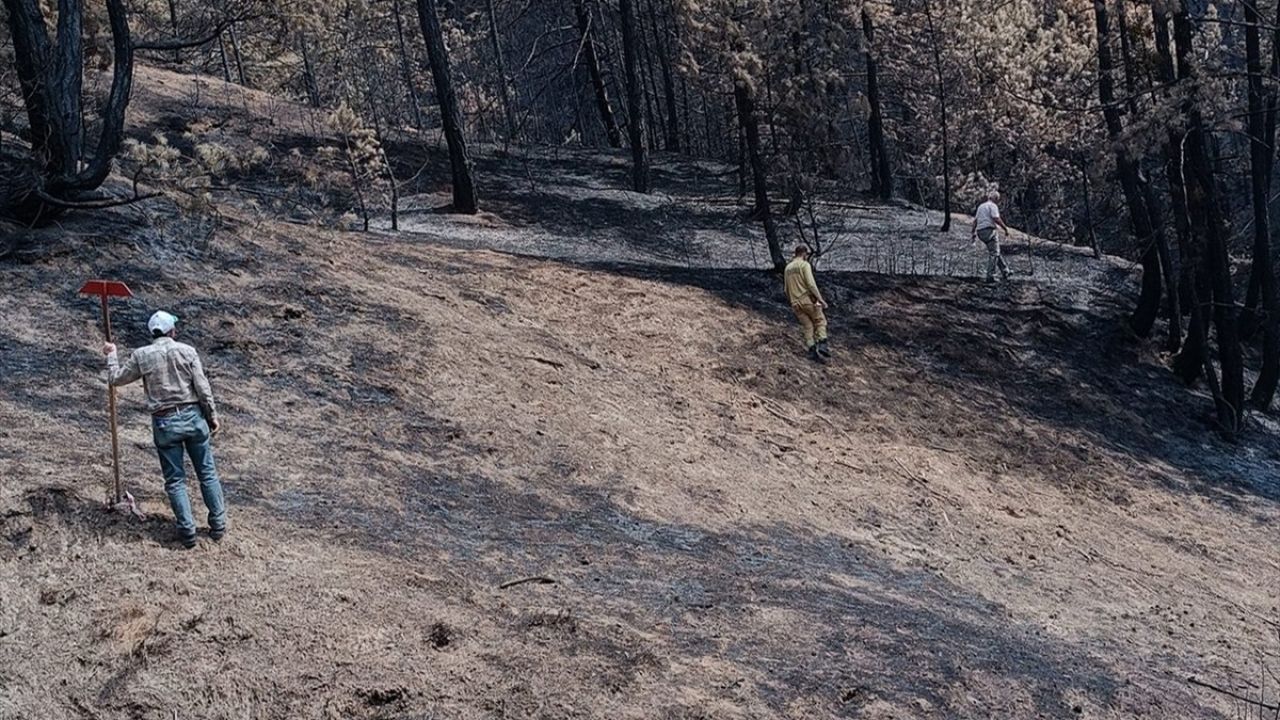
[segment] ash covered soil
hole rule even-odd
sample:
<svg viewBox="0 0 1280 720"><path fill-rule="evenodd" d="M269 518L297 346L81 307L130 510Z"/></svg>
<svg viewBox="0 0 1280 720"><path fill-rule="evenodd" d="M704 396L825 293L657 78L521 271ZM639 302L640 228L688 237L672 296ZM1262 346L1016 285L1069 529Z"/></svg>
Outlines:
<svg viewBox="0 0 1280 720"><path fill-rule="evenodd" d="M902 235L907 211L851 201L867 228L824 265L836 357L824 368L805 362L775 278L759 270L732 188L673 162L655 200L606 188L623 174L622 158L579 153L504 160L483 154L488 210L476 219L410 211L403 232L358 233L288 222L261 209L229 205L211 226L167 209L126 209L69 220L0 273L0 667L0 717L25 718L1192 718L1235 717L1240 708L1188 677L1257 697L1259 679L1279 670L1280 430L1260 416L1241 445L1220 444L1207 425L1208 400L1176 383L1150 348L1124 331L1123 264L1032 240L1010 261L1038 268L1005 288L977 283L963 233L942 239L919 223L936 259L904 276L899 265L859 265L856 238ZM120 393L125 481L150 516L145 523L101 510L111 470L95 306L73 292L90 275L126 279L142 297L114 306L120 343L136 347L149 311L163 306L184 319L181 337L201 350L226 420L215 446L234 523L224 542L177 550L138 388ZM249 95L220 107L206 94L204 113L224 116L223 133L268 142L300 129L262 120ZM170 116L163 87L193 81L149 69L139 81L141 125ZM412 202L429 209L444 187L426 173Z"/></svg>

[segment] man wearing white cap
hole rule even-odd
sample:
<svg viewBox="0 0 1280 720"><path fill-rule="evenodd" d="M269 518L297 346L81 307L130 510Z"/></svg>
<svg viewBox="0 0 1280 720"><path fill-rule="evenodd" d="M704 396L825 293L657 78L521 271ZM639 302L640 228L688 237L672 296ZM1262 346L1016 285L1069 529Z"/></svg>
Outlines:
<svg viewBox="0 0 1280 720"><path fill-rule="evenodd" d="M174 340L177 318L166 311L157 311L147 323L153 339L151 344L133 351L122 367L119 363L116 346L108 342L104 347L108 368L108 380L112 386L121 386L142 379L148 408L152 418L153 437L160 461L166 489L183 545L192 549L196 544L196 528L187 488L184 452L190 456L208 513L209 535L215 541L221 540L226 531L226 514L221 486L216 470L210 439L220 428L216 405L196 349Z"/></svg>

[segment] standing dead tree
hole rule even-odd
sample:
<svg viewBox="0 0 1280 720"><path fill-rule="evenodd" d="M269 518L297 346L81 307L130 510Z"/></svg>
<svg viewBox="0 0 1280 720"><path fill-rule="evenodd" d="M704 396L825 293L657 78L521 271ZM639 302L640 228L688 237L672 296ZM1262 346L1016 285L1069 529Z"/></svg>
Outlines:
<svg viewBox="0 0 1280 720"><path fill-rule="evenodd" d="M893 185L890 161L886 146L879 88L878 67L874 44L874 25L865 3L861 12L861 21L864 46L864 55L866 70L866 95L869 106L867 125L871 175L871 192L883 200L888 200L892 197Z"/></svg>
<svg viewBox="0 0 1280 720"><path fill-rule="evenodd" d="M1240 431L1244 410L1243 357L1239 339L1237 315L1227 244L1228 231L1213 160L1214 140L1205 122L1198 98L1189 94L1184 97L1181 109L1187 121L1187 129L1181 146L1185 147L1184 163L1179 172L1183 179L1182 197L1191 237L1200 241L1191 260L1195 275L1195 299L1203 314L1198 330L1201 336L1195 341L1201 353L1203 367L1213 389L1219 429L1230 438ZM1180 80L1193 80L1195 76L1193 40L1195 30L1186 0L1179 0L1172 18L1175 55ZM1211 364L1208 360L1208 322L1211 318L1215 335L1221 379L1220 385L1214 381Z"/></svg>
<svg viewBox="0 0 1280 720"><path fill-rule="evenodd" d="M517 140L517 127L513 102L505 63L499 26L493 0L486 0L485 5L489 28L489 33L506 127L505 142L509 144Z"/></svg>
<svg viewBox="0 0 1280 720"><path fill-rule="evenodd" d="M1254 307L1260 302L1263 331L1263 363L1250 398L1251 404L1263 410L1268 409L1273 401L1280 378L1280 301L1277 297L1274 261L1272 256L1269 200L1274 162L1277 119L1277 95L1275 90L1264 91L1260 27L1262 23L1256 0L1245 0L1246 65L1248 76L1248 133L1250 140L1250 179L1254 237L1252 269L1250 279L1251 302L1246 302L1246 309ZM1280 52L1280 16L1273 34L1273 57L1270 74L1274 83Z"/></svg>
<svg viewBox="0 0 1280 720"><path fill-rule="evenodd" d="M465 136L464 121L451 76L448 53L434 0L417 0L420 23L426 45L445 137L450 157L453 199L452 208L456 213L473 214L478 210L477 198Z"/></svg>
<svg viewBox="0 0 1280 720"><path fill-rule="evenodd" d="M574 0L574 8L581 49L591 82L601 123L605 130L609 145L614 148L622 148L622 136L611 106L595 39L595 33L592 26L592 17L586 6L586 0Z"/></svg>
<svg viewBox="0 0 1280 720"><path fill-rule="evenodd" d="M1106 0L1094 0L1094 14L1097 33L1098 91L1108 135L1116 147L1116 160L1119 177L1135 238L1144 248L1141 256L1143 270L1142 289L1137 307L1131 317L1130 325L1138 335L1145 336L1150 333L1158 313L1162 292L1162 271L1158 247L1167 243L1162 226L1153 216L1148 200L1150 195L1136 159L1119 143L1124 130L1121 117L1121 106L1116 100L1113 74L1116 70L1111 49L1110 18Z"/></svg>
<svg viewBox="0 0 1280 720"><path fill-rule="evenodd" d="M131 96L135 53L148 50L170 52L203 45L217 38L222 30L241 18L228 18L207 35L194 40L136 41L132 35L125 0L105 0L112 52L112 81L106 101L94 112L84 103L84 80L86 36L83 0L58 0L55 32L52 37L44 9L38 0L3 0L15 52L15 65L30 129L32 162L23 171L0 180L0 215L29 226L47 224L69 209L96 209L143 199L141 195L117 200L96 194L106 180L123 141L126 110ZM89 138L89 128L99 127L96 142Z"/></svg>
<svg viewBox="0 0 1280 720"><path fill-rule="evenodd" d="M645 137L644 94L640 76L637 22L632 0L619 0L628 108L628 128L632 157L632 188L637 192L648 193L650 189L649 160Z"/></svg>
<svg viewBox="0 0 1280 720"><path fill-rule="evenodd" d="M752 216L761 220L764 227L772 263L775 269L780 270L785 266L786 261L782 250L780 238L773 218L768 192L767 175L761 144L754 91L746 77L737 77L734 84L734 94L736 106L745 137L750 164L755 196L755 207Z"/></svg>
<svg viewBox="0 0 1280 720"><path fill-rule="evenodd" d="M392 10L400 59L400 68L409 98L414 127L421 131L425 127L421 105L414 79L413 64L413 59L404 30L404 24L401 0L393 0Z"/></svg>
<svg viewBox="0 0 1280 720"><path fill-rule="evenodd" d="M930 51L935 77L941 135L941 146L943 197L942 207L944 218L940 231L945 232L950 230L952 221L951 212L952 196L951 173L951 161L947 98L948 92L942 57L942 38L936 27L934 9L932 0L924 0L924 8L931 51Z"/></svg>

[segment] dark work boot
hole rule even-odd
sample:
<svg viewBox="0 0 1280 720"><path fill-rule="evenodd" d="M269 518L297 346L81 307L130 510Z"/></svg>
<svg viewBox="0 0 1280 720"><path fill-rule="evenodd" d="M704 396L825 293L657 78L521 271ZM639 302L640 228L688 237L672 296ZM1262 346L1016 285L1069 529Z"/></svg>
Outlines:
<svg viewBox="0 0 1280 720"><path fill-rule="evenodd" d="M817 345L809 347L808 354L809 359L819 363L824 363L825 361L823 357L820 353Z"/></svg>
<svg viewBox="0 0 1280 720"><path fill-rule="evenodd" d="M219 528L210 528L209 533L210 539L216 542L220 542L226 534L226 527L221 527Z"/></svg>
<svg viewBox="0 0 1280 720"><path fill-rule="evenodd" d="M192 549L196 547L197 543L197 535L193 532L188 535L180 533L180 542L185 549Z"/></svg>
<svg viewBox="0 0 1280 720"><path fill-rule="evenodd" d="M816 347L818 352L822 357L827 358L831 357L831 352L829 348L827 339L819 340Z"/></svg>

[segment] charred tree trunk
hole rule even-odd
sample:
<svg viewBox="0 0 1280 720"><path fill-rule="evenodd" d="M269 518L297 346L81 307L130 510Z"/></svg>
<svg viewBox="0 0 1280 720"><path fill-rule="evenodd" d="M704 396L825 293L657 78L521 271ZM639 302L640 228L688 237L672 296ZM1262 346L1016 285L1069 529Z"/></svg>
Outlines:
<svg viewBox="0 0 1280 720"><path fill-rule="evenodd" d="M1157 244L1163 241L1163 231L1153 220L1144 187L1145 183L1137 163L1125 150L1117 145L1116 154L1117 169L1130 218L1131 227L1136 240L1143 248L1141 257L1143 269L1142 288L1138 304L1130 320L1130 327L1141 337L1149 336L1159 311L1162 294L1161 269ZM1119 143L1123 131L1120 108L1115 97L1113 73L1115 69L1111 52L1111 36L1106 0L1093 0L1098 46L1099 96L1108 135L1113 143Z"/></svg>
<svg viewBox="0 0 1280 720"><path fill-rule="evenodd" d="M1126 91L1125 105L1130 116L1136 116L1139 111L1137 102L1138 92L1134 64L1131 38L1129 32L1128 16L1125 2L1116 2L1117 19Z"/></svg>
<svg viewBox="0 0 1280 720"><path fill-rule="evenodd" d="M229 60L223 32L219 32L217 38L219 52L224 82L228 83L232 82Z"/></svg>
<svg viewBox="0 0 1280 720"><path fill-rule="evenodd" d="M755 196L755 207L753 216L762 220L770 253L771 259L776 270L782 270L786 264L776 227L773 221L767 189L767 180L760 140L758 121L753 92L745 80L740 79L735 82L734 94L737 110L744 133L747 152L749 156Z"/></svg>
<svg viewBox="0 0 1280 720"><path fill-rule="evenodd" d="M1217 371L1210 361L1207 346L1208 321L1200 300L1205 295L1198 249L1191 236L1190 216L1185 187L1182 135L1171 128L1164 143L1165 171L1171 195L1174 225L1181 265L1178 281L1180 290L1179 294L1190 317L1185 342L1173 361L1173 371L1187 385L1193 384L1204 372L1211 388L1218 389ZM1169 17L1161 2L1151 5L1157 63L1158 77L1163 84L1170 86L1185 76L1185 67L1176 67L1169 32Z"/></svg>
<svg viewBox="0 0 1280 720"><path fill-rule="evenodd" d="M713 129L713 122L711 108L704 92L700 94L704 140L701 147L706 156L715 156L716 150L713 139L716 135Z"/></svg>
<svg viewBox="0 0 1280 720"><path fill-rule="evenodd" d="M506 126L506 142L510 143L518 141L517 128L502 46L493 0L486 0L486 9L488 20L491 45L494 56L501 98Z"/></svg>
<svg viewBox="0 0 1280 720"><path fill-rule="evenodd" d="M659 69L662 77L663 90L666 103L665 143L668 151L681 152L680 125L676 88L665 30L658 20L658 15L655 8L656 0L648 0L648 11L650 24L655 38Z"/></svg>
<svg viewBox="0 0 1280 720"><path fill-rule="evenodd" d="M747 194L749 181L748 175L747 144L745 132L740 114L735 112L738 121L735 146L736 152L734 159L737 170L738 190L738 198L740 202Z"/></svg>
<svg viewBox="0 0 1280 720"><path fill-rule="evenodd" d="M681 121L681 150L688 155L695 155L694 138L695 129L692 117L693 111L689 93L689 87L687 79L680 73L675 68L671 53L677 52L681 45L681 40L678 28L673 18L674 10L668 5L668 11L665 17L667 28L667 36L673 44L667 47L668 61L672 68L672 73L679 86L680 91Z"/></svg>
<svg viewBox="0 0 1280 720"><path fill-rule="evenodd" d="M665 122L653 67L652 48L646 36L643 20L638 13L636 17L637 30L640 40L637 48L641 62L640 68L647 113L647 127L649 147L655 149L662 147L660 140L660 134Z"/></svg>
<svg viewBox="0 0 1280 720"><path fill-rule="evenodd" d="M234 22L226 28L230 38L233 57L235 62L238 80L239 84L244 87L249 87L237 33Z"/></svg>
<svg viewBox="0 0 1280 720"><path fill-rule="evenodd" d="M1167 323L1166 350L1172 353L1178 352L1181 346L1183 336L1180 282L1173 261L1173 252L1163 231L1161 224L1161 210L1154 191L1150 184L1143 178L1142 189L1152 223L1156 228L1155 244L1158 262L1164 281L1165 303L1165 311Z"/></svg>
<svg viewBox="0 0 1280 720"><path fill-rule="evenodd" d="M167 0L168 11L170 24L170 31L175 39L179 37L178 18L177 13L176 0ZM175 48L173 51L173 60L175 64L181 63L182 59L181 49Z"/></svg>
<svg viewBox="0 0 1280 720"><path fill-rule="evenodd" d="M592 18L585 6L585 0L575 0L574 7L583 55L590 77L595 96L597 109L601 123L606 133L609 145L614 148L622 148L622 136L611 106L599 58L592 28Z"/></svg>
<svg viewBox="0 0 1280 720"><path fill-rule="evenodd" d="M1274 143L1276 131L1276 97L1274 92L1264 96L1264 82L1261 55L1260 18L1255 0L1245 0L1246 64L1248 75L1248 134L1250 139L1251 196L1253 211L1254 239L1251 284L1256 286L1263 310L1263 365L1250 397L1253 405L1265 410L1271 406L1280 376L1280 309L1278 305L1271 251L1269 199L1274 157ZM1280 24L1274 33L1280 37Z"/></svg>
<svg viewBox="0 0 1280 720"><path fill-rule="evenodd" d="M599 31L595 34L603 73L614 97L620 98L619 127L624 127L626 118L627 92L625 82L624 68L619 69L618 64L623 56L620 28L610 25L609 21L613 16L606 13L605 3L591 0L594 4L594 13L593 28Z"/></svg>
<svg viewBox="0 0 1280 720"><path fill-rule="evenodd" d="M945 233L951 229L951 191L947 94L939 44L940 40L936 31L931 0L926 0L925 7L928 29L930 37L940 112L942 151L942 169L944 193L943 204L944 220L940 230Z"/></svg>
<svg viewBox="0 0 1280 720"><path fill-rule="evenodd" d="M319 108L321 103L313 65L305 33L300 31L297 35L297 41L303 62L304 83L310 107Z"/></svg>
<svg viewBox="0 0 1280 720"><path fill-rule="evenodd" d="M410 102L410 107L414 123L414 127L420 131L425 129L425 125L420 100L414 80L413 64L413 57L404 31L403 24L401 0L393 0L393 12L400 59L401 73L406 86Z"/></svg>
<svg viewBox="0 0 1280 720"><path fill-rule="evenodd" d="M34 154L43 161L42 174L49 178L69 178L77 172L82 150L81 98L82 82L82 8L78 2L59 0L56 42L49 37L47 23L39 3L34 0L4 0L10 33L14 48L15 66L30 126Z"/></svg>
<svg viewBox="0 0 1280 720"><path fill-rule="evenodd" d="M570 136L576 131L580 139L580 142L583 146L592 144L594 134L588 127L582 108L584 101L582 89L583 83L576 78L573 83L574 87L574 124L570 131ZM589 84L589 77L587 81Z"/></svg>
<svg viewBox="0 0 1280 720"><path fill-rule="evenodd" d="M652 44L647 35L642 8L633 4L633 14L637 39L636 48L639 75L646 113L645 117L646 121L645 125L647 145L651 152L661 148L660 134L664 123L653 70L652 55ZM633 3L639 3L643 0L632 0Z"/></svg>
<svg viewBox="0 0 1280 720"><path fill-rule="evenodd" d="M1082 191L1088 242L1095 259L1100 259L1102 254L1093 219L1088 170L1088 162L1086 156L1083 152L1078 155L1077 160L1081 175Z"/></svg>
<svg viewBox="0 0 1280 720"><path fill-rule="evenodd" d="M382 127L381 115L370 101L370 114L374 121L375 137L378 143L378 154L388 181L390 197L390 213L391 227L393 231L399 231L399 186L394 169L386 152L385 138Z"/></svg>
<svg viewBox="0 0 1280 720"><path fill-rule="evenodd" d="M98 189L107 177L122 141L125 114L131 93L134 48L124 0L105 0L112 41L113 74L110 91L99 114L100 132L91 154L86 147L83 99L83 7L80 0L59 0L56 45L49 35L47 22L37 0L3 0L15 53L15 67L31 133L35 165L33 175L0 180L0 214L32 226L50 222L75 203L81 194Z"/></svg>
<svg viewBox="0 0 1280 720"><path fill-rule="evenodd" d="M635 15L632 0L619 0L619 7L621 16L622 38L628 107L628 131L632 156L632 188L637 192L646 193L650 192L649 163L648 149L645 142L644 101L638 58L638 40Z"/></svg>
<svg viewBox="0 0 1280 720"><path fill-rule="evenodd" d="M1164 234L1162 222L1163 213L1153 189L1139 165L1140 180L1149 219L1157 234L1153 238L1159 267L1164 280L1165 310L1167 323L1166 350L1175 353L1180 349L1182 341L1182 313L1180 303L1181 292L1172 257L1172 251ZM1130 115L1136 117L1139 112L1137 101L1138 93L1135 64L1125 0L1116 4L1126 91L1126 106ZM1144 254L1144 274L1147 259Z"/></svg>
<svg viewBox="0 0 1280 720"><path fill-rule="evenodd" d="M465 137L464 122L452 82L448 56L434 0L417 0L419 18L426 45L438 103L440 107L442 124L450 156L453 199L453 210L460 213L473 214L477 211L477 197Z"/></svg>
<svg viewBox="0 0 1280 720"><path fill-rule="evenodd" d="M869 105L868 133L872 183L871 188L872 193L885 201L892 197L893 189L892 173L884 136L883 121L878 83L878 64L875 56L874 41L874 24L865 6L861 14L867 82L867 97Z"/></svg>
<svg viewBox="0 0 1280 720"><path fill-rule="evenodd" d="M681 150L687 155L695 155L693 128L691 103L687 83L684 79L680 77L680 92L682 116L681 129Z"/></svg>
<svg viewBox="0 0 1280 720"><path fill-rule="evenodd" d="M1204 252L1203 262L1204 286L1210 293L1211 315L1217 342L1218 362L1221 369L1221 387L1215 398L1219 427L1226 436L1233 437L1238 433L1243 417L1244 392L1243 385L1243 357L1238 338L1238 321L1226 242L1226 229L1212 158L1212 139L1206 128L1196 99L1189 97L1183 103L1188 123L1185 144L1186 179L1185 194L1192 236L1203 238ZM1179 5L1173 19L1175 44L1180 76L1190 76L1193 32L1192 23L1184 0Z"/></svg>
<svg viewBox="0 0 1280 720"><path fill-rule="evenodd" d="M113 45L113 76L111 88L105 107L101 113L101 129L94 154L82 162L83 167L67 185L71 189L79 191L97 189L106 179L123 140L125 114L131 95L134 50L128 22L127 10L123 0L106 0ZM79 74L81 70L78 64L67 68L67 72ZM82 134L76 133L77 146L83 141ZM72 85L78 90L81 82L77 80ZM69 4L77 0L63 0ZM77 115L76 122L82 119Z"/></svg>

